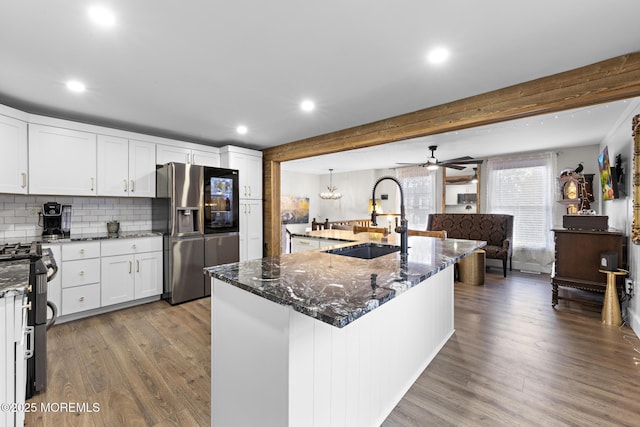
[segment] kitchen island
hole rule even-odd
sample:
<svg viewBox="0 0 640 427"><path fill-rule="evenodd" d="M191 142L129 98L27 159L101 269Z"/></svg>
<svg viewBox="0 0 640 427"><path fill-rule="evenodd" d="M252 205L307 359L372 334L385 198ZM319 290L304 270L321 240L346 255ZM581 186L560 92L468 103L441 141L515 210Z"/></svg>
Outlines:
<svg viewBox="0 0 640 427"><path fill-rule="evenodd" d="M453 333L453 264L483 246L486 242L411 236L407 260L395 252L372 259L360 259L324 251L369 244L396 245L396 235L391 235L385 243L382 234L328 230L311 232L312 236L325 239L340 236L343 241L332 247L206 268L205 272L212 276L212 425L219 426L374 426L382 422Z"/></svg>

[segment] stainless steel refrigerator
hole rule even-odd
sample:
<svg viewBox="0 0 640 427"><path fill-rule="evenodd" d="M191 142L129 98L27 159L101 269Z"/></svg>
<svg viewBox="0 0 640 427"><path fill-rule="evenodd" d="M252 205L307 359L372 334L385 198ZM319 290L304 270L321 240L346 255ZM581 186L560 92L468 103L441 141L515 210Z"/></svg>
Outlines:
<svg viewBox="0 0 640 427"><path fill-rule="evenodd" d="M214 168L178 163L169 163L157 168L157 194L152 203L152 230L163 233L164 267L164 288L163 297L173 305L210 295L210 280L203 272L204 267L239 261L238 171L228 169Z"/></svg>

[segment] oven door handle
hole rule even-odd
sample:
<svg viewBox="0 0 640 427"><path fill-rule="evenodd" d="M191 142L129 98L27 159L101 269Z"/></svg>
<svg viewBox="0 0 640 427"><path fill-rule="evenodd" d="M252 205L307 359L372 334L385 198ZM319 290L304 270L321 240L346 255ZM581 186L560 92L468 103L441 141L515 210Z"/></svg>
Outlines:
<svg viewBox="0 0 640 427"><path fill-rule="evenodd" d="M58 270L57 263L56 265L54 261L49 263L48 262L46 266L47 270L47 282L48 282L54 279L57 274Z"/></svg>
<svg viewBox="0 0 640 427"><path fill-rule="evenodd" d="M25 359L28 359L32 357L34 353L34 340L35 330L33 326L27 326L25 329L25 333L27 340L27 345L25 351Z"/></svg>
<svg viewBox="0 0 640 427"><path fill-rule="evenodd" d="M46 330L47 330L52 326L54 325L57 317L57 311L58 313L57 306L51 301L47 301L47 306L51 309L52 313L52 317L51 318L47 320L46 326Z"/></svg>

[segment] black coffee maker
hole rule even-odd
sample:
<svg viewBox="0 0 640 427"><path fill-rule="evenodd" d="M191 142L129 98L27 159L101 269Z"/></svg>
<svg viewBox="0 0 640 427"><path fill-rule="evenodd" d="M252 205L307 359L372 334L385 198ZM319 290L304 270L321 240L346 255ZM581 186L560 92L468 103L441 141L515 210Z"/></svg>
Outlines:
<svg viewBox="0 0 640 427"><path fill-rule="evenodd" d="M71 205L62 205L56 202L48 202L43 205L42 213L43 219L43 238L58 238L69 237L70 233L71 217Z"/></svg>

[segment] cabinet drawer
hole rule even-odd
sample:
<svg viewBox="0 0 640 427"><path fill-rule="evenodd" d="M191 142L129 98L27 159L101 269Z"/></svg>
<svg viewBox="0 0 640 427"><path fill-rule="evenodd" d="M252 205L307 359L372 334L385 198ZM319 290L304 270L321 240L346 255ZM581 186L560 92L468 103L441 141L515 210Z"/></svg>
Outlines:
<svg viewBox="0 0 640 427"><path fill-rule="evenodd" d="M310 239L300 238L294 237L291 242L292 243L291 252L294 253L308 250L313 249L319 249L319 241L316 239Z"/></svg>
<svg viewBox="0 0 640 427"><path fill-rule="evenodd" d="M75 260L100 257L100 242L96 241L87 241L89 242L70 243L66 243L62 245L62 260L64 261Z"/></svg>
<svg viewBox="0 0 640 427"><path fill-rule="evenodd" d="M101 256L110 256L126 254L131 254L147 252L160 251L162 250L162 236L155 236L153 237L149 237L125 239L117 239L102 241L101 244Z"/></svg>
<svg viewBox="0 0 640 427"><path fill-rule="evenodd" d="M62 315L67 315L82 311L94 309L100 307L100 284L96 283L93 284L64 289L62 291Z"/></svg>
<svg viewBox="0 0 640 427"><path fill-rule="evenodd" d="M62 288L68 288L92 283L96 283L100 281L100 258L93 258L93 259L70 261L64 261L62 264Z"/></svg>

